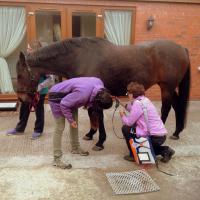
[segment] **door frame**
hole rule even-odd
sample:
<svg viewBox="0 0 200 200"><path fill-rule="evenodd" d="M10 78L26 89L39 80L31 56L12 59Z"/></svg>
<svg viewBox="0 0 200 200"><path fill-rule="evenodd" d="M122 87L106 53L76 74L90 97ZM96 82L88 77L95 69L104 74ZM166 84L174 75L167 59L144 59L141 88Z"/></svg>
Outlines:
<svg viewBox="0 0 200 200"><path fill-rule="evenodd" d="M44 4L32 4L27 6L27 41L28 43L34 40L36 40L36 17L35 12L38 11L55 11L60 13L61 19L61 37L62 39L67 38L68 34L69 35L66 24L67 22L67 11L63 6L57 5L48 5L48 7Z"/></svg>
<svg viewBox="0 0 200 200"><path fill-rule="evenodd" d="M133 12L131 24L131 36L130 41L132 45L135 41L135 34L136 12L136 7L126 7L98 6L94 6L76 5L65 6L59 5L53 5L49 4L47 8L47 4L31 4L26 6L27 14L27 42L29 42L36 39L36 26L35 15L35 11L39 10L44 11L55 11L60 12L61 18L61 38L63 39L72 37L72 13L75 12L85 12L96 13L96 37L104 37L104 14L105 10L109 10L111 11L118 10L131 11Z"/></svg>
<svg viewBox="0 0 200 200"><path fill-rule="evenodd" d="M67 23L68 37L71 38L72 36L72 15L74 12L89 13L96 13L96 37L103 37L104 33L103 26L102 9L100 7L90 6L83 6L77 5L75 6L71 6L67 8Z"/></svg>

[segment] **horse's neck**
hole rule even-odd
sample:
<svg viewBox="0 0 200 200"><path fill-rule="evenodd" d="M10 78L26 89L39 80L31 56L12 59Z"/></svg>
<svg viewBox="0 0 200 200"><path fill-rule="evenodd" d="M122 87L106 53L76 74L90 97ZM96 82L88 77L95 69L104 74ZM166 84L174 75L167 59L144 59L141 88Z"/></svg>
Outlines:
<svg viewBox="0 0 200 200"><path fill-rule="evenodd" d="M69 75L67 74L67 70L64 70L65 66L60 66L57 64L51 63L48 62L48 60L44 61L46 60L40 61L40 59L35 59L33 55L32 55L28 57L27 62L28 66L29 66L34 69L36 69L39 73L50 74L59 75L64 77L68 77ZM56 61L54 62L56 63Z"/></svg>

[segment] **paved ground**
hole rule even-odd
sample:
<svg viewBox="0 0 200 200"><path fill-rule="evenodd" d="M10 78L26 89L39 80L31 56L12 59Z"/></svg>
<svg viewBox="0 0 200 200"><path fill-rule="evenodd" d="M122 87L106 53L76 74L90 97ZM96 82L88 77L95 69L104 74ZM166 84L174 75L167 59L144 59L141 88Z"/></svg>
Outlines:
<svg viewBox="0 0 200 200"><path fill-rule="evenodd" d="M70 150L67 126L63 138L64 159L70 161L74 167L70 170L65 170L57 169L51 166L52 158L52 138L54 122L47 104L45 110L46 121L44 135L39 139L34 141L30 140L31 133L34 125L34 113L31 114L25 134L18 136L8 136L5 134L8 129L15 127L18 120L18 112L0 112L0 200L7 200L80 200L110 200L119 199L128 200L136 198L139 200L149 199L147 200L166 200L170 199L183 200L198 200L200 193L200 132L200 102L191 102L189 108L187 128L182 133L180 141L173 141L167 138L167 142L176 152L175 157L167 164L159 163L161 169L176 174L173 177L165 175L159 172L154 168L146 169L149 174L161 188L158 192L135 195L115 195L110 186L105 175L108 172L122 172L135 170L141 168L135 164L124 161L123 157L127 152L126 146L124 141L116 138L112 130L112 125L111 120L114 108L105 112L105 124L107 132L107 139L104 150L100 152L95 152L90 150L97 140L98 134L93 141L85 141L81 140L82 147L90 151L90 155L87 157L75 156L70 154ZM80 109L79 116L79 121L80 139L89 129L88 117L85 110ZM174 129L175 124L174 119L174 114L171 110L166 126L170 135ZM114 123L117 134L120 135L120 129L121 125L117 111ZM155 101L156 106L160 108L160 103Z"/></svg>

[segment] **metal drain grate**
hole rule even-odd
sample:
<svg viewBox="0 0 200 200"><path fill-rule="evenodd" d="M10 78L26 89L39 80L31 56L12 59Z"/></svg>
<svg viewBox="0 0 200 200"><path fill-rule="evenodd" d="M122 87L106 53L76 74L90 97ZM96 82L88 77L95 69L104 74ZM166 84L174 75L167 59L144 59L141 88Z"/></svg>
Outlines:
<svg viewBox="0 0 200 200"><path fill-rule="evenodd" d="M151 192L160 190L159 186L158 186L148 174L145 170L138 170L134 171L117 173L107 173L106 175L111 186L113 190L116 194L123 194L140 193Z"/></svg>

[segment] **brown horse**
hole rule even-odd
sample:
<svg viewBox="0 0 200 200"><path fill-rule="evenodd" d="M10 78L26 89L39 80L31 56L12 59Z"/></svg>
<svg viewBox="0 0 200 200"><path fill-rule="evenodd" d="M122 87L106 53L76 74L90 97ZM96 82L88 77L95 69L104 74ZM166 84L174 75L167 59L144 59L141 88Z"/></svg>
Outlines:
<svg viewBox="0 0 200 200"><path fill-rule="evenodd" d="M165 40L158 40L146 42L138 45L122 46L115 45L104 39L98 38L74 38L58 42L42 48L31 54L26 57L21 53L17 64L18 80L18 92L29 92L34 91L38 82L38 75L33 72L34 69L40 73L49 73L63 76L68 78L84 76L92 76L99 77L104 83L106 88L115 96L121 96L126 94L126 85L132 81L136 81L143 84L146 90L155 84L160 85L162 101L161 116L164 123L172 106L175 111L176 121L176 129L173 135L173 139L178 139L180 132L184 129L190 88L190 62L187 49L171 41ZM103 121L103 117L99 118L99 140L96 145L102 147L106 137ZM95 131L92 127L87 135L91 140Z"/></svg>

